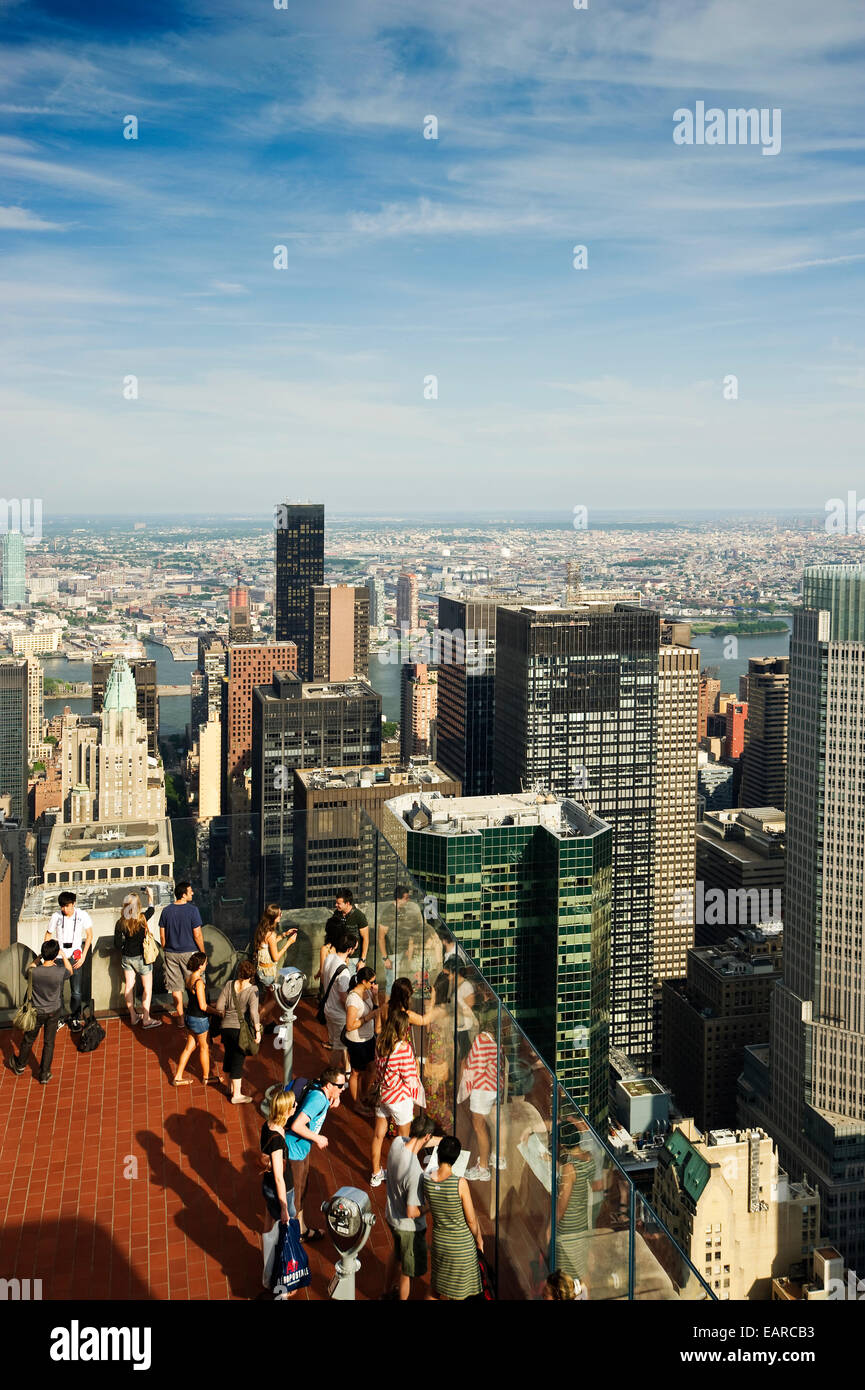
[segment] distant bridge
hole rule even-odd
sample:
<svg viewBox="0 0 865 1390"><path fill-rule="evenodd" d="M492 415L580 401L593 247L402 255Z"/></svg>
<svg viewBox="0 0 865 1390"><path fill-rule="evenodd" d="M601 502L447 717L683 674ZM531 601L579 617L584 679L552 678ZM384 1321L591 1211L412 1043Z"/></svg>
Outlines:
<svg viewBox="0 0 865 1390"><path fill-rule="evenodd" d="M44 696L45 701L60 701L72 698L90 698L92 694L92 684L83 682L69 682L59 691L46 692ZM160 696L182 696L191 694L191 685L159 685L156 692Z"/></svg>

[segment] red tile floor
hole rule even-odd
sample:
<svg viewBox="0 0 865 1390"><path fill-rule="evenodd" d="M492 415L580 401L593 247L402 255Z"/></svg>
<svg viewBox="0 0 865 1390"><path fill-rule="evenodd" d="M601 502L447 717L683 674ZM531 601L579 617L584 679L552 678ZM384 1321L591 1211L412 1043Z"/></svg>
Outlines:
<svg viewBox="0 0 865 1390"><path fill-rule="evenodd" d="M3 1068L0 1077L0 1276L42 1280L42 1299L252 1299L262 1296L260 1238L266 1218L260 1190L259 1136L262 1119L257 1105L231 1106L224 1084L203 1087L195 1058L187 1071L194 1085L175 1089L169 1084L186 1035L173 1024L145 1032L115 1018L102 1020L107 1036L96 1053L79 1055L66 1028L58 1034L51 1083L40 1086L33 1057L19 1079L5 1065L20 1036L5 1028L0 1034ZM326 1120L327 1150L314 1152L306 1210L308 1219L322 1226L321 1202L344 1184L368 1187L371 1123L343 1104ZM377 1218L356 1283L359 1299L379 1297L390 1243L382 1186L371 1194ZM313 1076L326 1064L322 1030L305 1004L296 1030L295 1075ZM282 1058L267 1035L258 1056L247 1060L245 1088L257 1097L282 1074ZM323 1299L336 1255L327 1239L309 1248L312 1282L300 1297ZM413 1295L421 1299L427 1289L418 1282Z"/></svg>

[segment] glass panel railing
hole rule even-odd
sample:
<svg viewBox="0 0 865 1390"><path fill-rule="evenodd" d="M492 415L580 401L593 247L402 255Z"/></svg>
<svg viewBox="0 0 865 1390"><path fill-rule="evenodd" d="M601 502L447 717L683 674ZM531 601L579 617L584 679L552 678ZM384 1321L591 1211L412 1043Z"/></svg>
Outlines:
<svg viewBox="0 0 865 1390"><path fill-rule="evenodd" d="M719 1265L714 1287L702 1278L688 1260L644 1197L635 1191L633 1248L634 1252L634 1298L647 1300L670 1299L698 1301L708 1298L723 1298L721 1269Z"/></svg>
<svg viewBox="0 0 865 1390"><path fill-rule="evenodd" d="M542 1296L544 1281L550 1271L549 1254L552 1231L552 1138L554 1123L554 1090L552 1073L506 1009L500 1009L500 1084L498 1094L497 1146L498 1168L494 1176L497 1186L497 1266L499 1298L511 1299L536 1299Z"/></svg>
<svg viewBox="0 0 865 1390"><path fill-rule="evenodd" d="M630 1288L630 1218L631 1184L582 1113L563 1088L557 1085L556 1168L556 1229L555 1266L578 1282L586 1297L594 1302L629 1298Z"/></svg>

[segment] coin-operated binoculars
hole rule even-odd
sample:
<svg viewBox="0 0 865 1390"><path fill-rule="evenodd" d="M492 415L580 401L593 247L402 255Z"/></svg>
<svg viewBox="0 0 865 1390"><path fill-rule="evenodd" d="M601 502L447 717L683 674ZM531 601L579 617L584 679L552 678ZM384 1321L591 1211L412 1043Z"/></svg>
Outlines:
<svg viewBox="0 0 865 1390"><path fill-rule="evenodd" d="M286 1089L291 1085L293 1062L293 1034L295 1013L307 982L307 976L293 965L279 970L274 986L274 995L282 1011L281 1020L274 1033L274 1047L283 1053L283 1084L268 1088L260 1106L261 1112L265 1117L269 1116L272 1097L275 1091Z"/></svg>
<svg viewBox="0 0 865 1390"><path fill-rule="evenodd" d="M322 1204L322 1211L325 1215L327 1230L339 1256L333 1277L328 1287L328 1294L333 1300L350 1301L355 1300L355 1277L362 1264L357 1257L369 1238L375 1219L368 1193L356 1187L346 1186L339 1189L335 1195Z"/></svg>

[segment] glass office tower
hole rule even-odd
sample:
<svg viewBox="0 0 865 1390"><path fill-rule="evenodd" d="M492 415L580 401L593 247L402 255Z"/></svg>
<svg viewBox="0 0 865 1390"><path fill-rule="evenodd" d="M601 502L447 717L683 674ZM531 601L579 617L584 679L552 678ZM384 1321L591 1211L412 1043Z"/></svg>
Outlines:
<svg viewBox="0 0 865 1390"><path fill-rule="evenodd" d="M293 641L298 647L298 673L304 680L312 677L312 661L310 588L324 583L324 505L311 503L284 503L277 506L275 519L276 539L275 609L276 625L276 641Z"/></svg>
<svg viewBox="0 0 865 1390"><path fill-rule="evenodd" d="M591 600L563 608L545 605L498 609L496 632L494 779L497 792L515 792L537 786L559 797L575 797L613 828L611 1042L643 1066L652 1066L655 891L659 615L627 603Z"/></svg>

